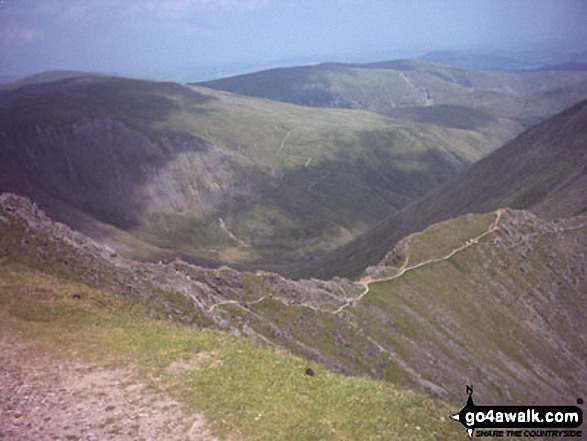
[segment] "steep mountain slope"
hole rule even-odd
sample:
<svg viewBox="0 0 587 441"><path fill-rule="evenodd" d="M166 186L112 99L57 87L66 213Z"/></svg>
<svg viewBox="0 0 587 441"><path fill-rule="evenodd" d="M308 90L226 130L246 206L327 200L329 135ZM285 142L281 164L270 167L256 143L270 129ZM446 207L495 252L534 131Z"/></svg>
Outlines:
<svg viewBox="0 0 587 441"><path fill-rule="evenodd" d="M359 276L366 266L379 262L395 243L412 232L419 231L437 222L470 212L486 212L502 207L530 210L546 219L554 219L573 216L587 211L587 101L584 101L529 130L465 170L456 178L434 190L423 198L355 240L332 253L325 260L300 273L327 278L335 275Z"/></svg>
<svg viewBox="0 0 587 441"><path fill-rule="evenodd" d="M562 402L577 393L583 393L587 371L581 361L587 355L585 336L574 334L585 326L587 235L587 216L548 224L528 212L500 210L494 216L470 215L438 224L401 242L382 264L371 272L370 278L383 281L369 284L370 292L363 300L361 306L350 309L349 314L356 314L363 319L365 332L378 337L382 347L416 368L418 374L438 385L450 384L455 376L474 383L498 400L508 400L532 390L539 396ZM476 370L485 365L481 376ZM503 381L502 376L509 377L509 381Z"/></svg>
<svg viewBox="0 0 587 441"><path fill-rule="evenodd" d="M520 124L526 128L587 97L587 71L547 70L517 73L493 72L459 68L416 60L397 60L386 62L358 65L328 63L314 66L275 69L201 83L207 87L243 94L310 106L366 109L388 116L431 122L448 127L467 127L474 126L489 132L505 125Z"/></svg>
<svg viewBox="0 0 587 441"><path fill-rule="evenodd" d="M18 319L32 323L57 323L55 338L85 342L93 348L107 347L110 342L100 343L100 336L108 336L116 348L129 337L141 348L163 348L150 363L167 368L177 352L153 330L127 333L125 324L105 323L91 315L96 306L109 304L107 292L119 294L138 308L147 307L155 317L163 316L194 326L216 327L282 348L346 375L367 376L448 400L456 406L461 404L463 383L474 383L477 393L485 402L514 403L521 401L539 403L563 402L585 393L586 303L587 216L581 216L559 222L546 222L527 212L506 210L480 215L468 215L442 223L405 239L383 263L357 284L340 278L327 282L311 280L293 282L271 273L240 273L230 269L208 270L177 261L166 266L128 261L63 226L53 223L23 198L4 194L0 199L0 269L3 273L2 308L12 323ZM246 378L255 378L262 366L239 354L238 359L219 357L239 369L220 372L240 399L229 393L219 407L250 406L256 412L274 414L251 403ZM211 381L206 400L219 395L213 371L195 384ZM282 382L259 380L270 394ZM70 332L87 329L81 336L65 337L63 326ZM58 289L55 280L68 280L68 289ZM61 302L53 303L52 292L61 292ZM90 316L77 316L80 305ZM17 295L24 279L28 282L21 294ZM48 281L44 290L36 287L44 280ZM226 418L226 409L219 414Z"/></svg>
<svg viewBox="0 0 587 441"><path fill-rule="evenodd" d="M30 202L16 196L0 195L0 411L0 437L4 439L148 439L216 441L222 440L393 439L408 437L413 440L450 439L462 434L462 427L446 417L458 407L385 383L335 374L314 363L222 331L206 329L212 322L205 319L207 298L197 286L217 286L216 296L240 279L218 272L213 275L203 271L198 282L191 283L171 266L142 264L126 261L79 234L44 217ZM235 321L217 325L236 334L243 325ZM304 373L311 365L311 376ZM165 279L173 283L164 287Z"/></svg>
<svg viewBox="0 0 587 441"><path fill-rule="evenodd" d="M234 263L286 261L340 245L422 195L500 145L508 136L502 132L486 135L475 130L450 129L389 119L366 112L307 108L181 85L70 73L60 73L29 79L24 86L0 92L0 189L29 194L54 216L113 244L124 245L131 255L152 260L180 253L195 260Z"/></svg>
<svg viewBox="0 0 587 441"><path fill-rule="evenodd" d="M372 268L362 281L363 289L359 295L331 306L306 301L285 306L278 301L265 297L249 304L248 326L298 353L349 374L365 374L457 401L463 383L472 382L485 400L501 402L562 400L584 390L586 372L582 363L586 354L584 337L586 296L584 263L587 257L587 218L583 217L558 224L546 223L527 212L501 211L487 215L469 216L437 225L405 242L378 268ZM221 308L237 317L240 311L235 305L226 305Z"/></svg>

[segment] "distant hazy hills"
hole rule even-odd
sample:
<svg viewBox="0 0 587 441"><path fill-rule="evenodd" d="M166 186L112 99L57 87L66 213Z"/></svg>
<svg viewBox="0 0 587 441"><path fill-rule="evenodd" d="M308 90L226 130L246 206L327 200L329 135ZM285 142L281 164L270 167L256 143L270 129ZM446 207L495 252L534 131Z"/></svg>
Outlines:
<svg viewBox="0 0 587 441"><path fill-rule="evenodd" d="M115 243L136 257L156 259L180 253L202 262L210 261L235 263L288 261L338 246L405 206L494 149L520 129L517 125L486 133L472 129L453 129L386 118L369 112L310 108L229 94L205 88L68 72L49 72L12 84L0 92L0 188L30 195L54 216L97 237Z"/></svg>
<svg viewBox="0 0 587 441"><path fill-rule="evenodd" d="M427 53L421 59L426 61L466 68L513 72L528 71L534 69L544 69L544 66L554 66L558 65L560 70L571 69L585 70L585 62L587 62L587 51L574 48L561 49L567 45L558 43L551 50L545 49L537 51L530 50L506 52L486 50L482 51L476 51L440 50ZM550 67L546 70L555 70Z"/></svg>
<svg viewBox="0 0 587 441"><path fill-rule="evenodd" d="M530 210L546 219L554 219L574 216L587 212L587 100L569 109L528 130L496 151L471 166L455 178L439 187L367 233L329 255L328 262L313 266L309 273L326 277L336 274L359 275L367 265L371 265L381 260L393 244L403 237L437 222L467 213L491 211L499 207L508 207Z"/></svg>
<svg viewBox="0 0 587 441"><path fill-rule="evenodd" d="M370 110L388 116L399 117L451 127L479 129L483 127L495 125L496 120L504 118L527 127L587 97L587 71L562 69L512 73L485 71L461 68L417 60L396 60L360 65L329 63L312 66L275 69L201 83L207 87L308 106L349 108Z"/></svg>
<svg viewBox="0 0 587 441"><path fill-rule="evenodd" d="M267 71L205 84L267 98L246 97L204 87L67 72L46 72L0 89L0 189L29 195L55 217L140 259L158 259L179 255L202 264L228 263L243 268L262 268L295 274L335 275L339 270L354 275L383 256L387 247L407 233L451 216L480 208L463 201L458 211L453 201L395 215L407 207L424 207L415 202L524 130L527 126L587 96L587 71L541 71L513 74L462 69L414 60L403 60L362 65L331 64ZM344 264L313 266L321 258L364 233L377 241L361 247L352 259L340 251ZM482 207L492 209L509 202L487 193L473 197L487 202ZM385 237L366 232L375 226ZM571 203L556 196L559 205ZM391 216L389 228L382 227Z"/></svg>
<svg viewBox="0 0 587 441"><path fill-rule="evenodd" d="M131 302L151 307L175 321L229 330L287 350L346 375L367 376L461 404L464 384L471 382L488 403L563 403L586 392L587 204L587 101L583 101L519 134L525 125L582 96L585 72L541 71L520 76L468 71L406 60L361 67L329 65L356 98L375 100L374 74L380 75L380 103L402 120L359 109L317 108L243 96L202 87L88 75L46 75L0 92L0 189L29 195L50 213L133 256L146 259L181 256L192 261L227 262L256 270L245 273L232 268L205 269L178 260L168 264L131 261L47 218L26 199L12 195L0 196L0 261L11 274L42 273L125 296ZM54 313L36 306L34 298L15 306L14 292L35 292L7 284L9 315L39 322ZM293 280L258 269L273 269L307 279ZM316 88L316 104L333 102ZM495 151L497 144L516 133L520 135ZM55 316L66 323L70 316L58 309ZM357 69L354 84L348 69ZM387 76L397 84L387 88Z"/></svg>

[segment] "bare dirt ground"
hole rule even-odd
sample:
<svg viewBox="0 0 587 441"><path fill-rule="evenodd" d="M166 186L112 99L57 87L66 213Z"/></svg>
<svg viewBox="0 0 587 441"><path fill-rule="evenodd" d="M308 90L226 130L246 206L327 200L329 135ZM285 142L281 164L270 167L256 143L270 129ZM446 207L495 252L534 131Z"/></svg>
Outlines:
<svg viewBox="0 0 587 441"><path fill-rule="evenodd" d="M11 336L0 336L0 440L193 440L216 441L209 432L201 415L189 415L179 402L152 391L139 381L131 368L115 368L102 364L66 361L54 354L47 354L32 345Z"/></svg>

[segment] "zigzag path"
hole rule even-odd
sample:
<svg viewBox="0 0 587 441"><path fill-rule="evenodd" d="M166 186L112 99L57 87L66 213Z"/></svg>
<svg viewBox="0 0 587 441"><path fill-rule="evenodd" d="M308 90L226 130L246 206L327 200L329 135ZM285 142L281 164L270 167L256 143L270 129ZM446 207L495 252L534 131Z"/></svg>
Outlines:
<svg viewBox="0 0 587 441"><path fill-rule="evenodd" d="M450 253L442 257L424 261L412 266L408 266L409 260L409 254L406 258L398 273L388 277L383 278L373 279L369 276L363 277L358 283L364 286L364 290L357 298L349 300L343 305L334 311L335 314L342 312L346 308L359 302L369 291L369 285L376 283L387 282L399 278L409 271L416 269L435 263L441 262L449 259L458 253L478 243L480 239L497 230L500 221L504 211L504 209L498 209L496 212L496 218L493 223L489 226L485 232L473 238L469 239L461 246L453 249Z"/></svg>
<svg viewBox="0 0 587 441"><path fill-rule="evenodd" d="M478 243L482 238L498 229L498 225L505 209L498 209L496 212L496 218L486 231L475 237L467 240L464 244L454 249L446 255L438 258L426 260L415 265L409 266L409 256L407 256L398 273L388 277L373 279L369 276L364 277L356 283L363 286L363 291L356 297L347 300L341 306L334 310L330 310L317 307L307 303L299 303L298 305L311 309L318 312L323 312L335 314L339 314L347 308L360 302L363 298L370 290L370 284L386 282L402 277L407 272L435 263L447 260L456 254ZM218 307L225 305L238 305L242 306L243 303L235 300L229 300L217 303L208 308L207 312L211 313ZM264 301L267 297L263 296L251 302L245 302L249 306ZM285 303L284 299L274 298L276 300L280 300ZM411 240L409 236L407 240Z"/></svg>

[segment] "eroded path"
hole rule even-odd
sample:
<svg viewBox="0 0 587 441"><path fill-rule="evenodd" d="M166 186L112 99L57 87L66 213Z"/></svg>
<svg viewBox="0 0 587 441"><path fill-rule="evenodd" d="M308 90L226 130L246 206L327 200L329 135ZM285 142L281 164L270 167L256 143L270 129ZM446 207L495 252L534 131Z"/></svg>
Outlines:
<svg viewBox="0 0 587 441"><path fill-rule="evenodd" d="M399 76L404 81L415 90L418 94L422 95L423 100L424 102L424 106L430 106L434 105L434 100L430 92L427 88L422 88L416 85L410 75L406 75L405 73L401 72Z"/></svg>
<svg viewBox="0 0 587 441"><path fill-rule="evenodd" d="M291 134L291 131L288 130L281 142L280 146L278 148L275 153L275 156L278 158L283 149L284 148L287 141Z"/></svg>
<svg viewBox="0 0 587 441"><path fill-rule="evenodd" d="M209 432L201 415L186 413L180 403L154 390L138 379L132 367L109 366L103 363L76 361L48 353L41 348L12 336L0 335L0 440L51 440L55 439L96 440L126 440L130 439L157 440L189 440L218 441Z"/></svg>
<svg viewBox="0 0 587 441"><path fill-rule="evenodd" d="M447 260L466 249L479 243L482 238L497 230L504 211L503 209L496 210L496 218L488 227L484 232L475 237L469 239L460 246L455 248L445 255L441 257L427 260L411 266L409 266L409 255L408 255L397 273L388 277L372 279L371 276L366 276L356 283L363 287L362 291L356 296L350 298L344 297L338 298L342 303L337 309L329 309L310 304L306 302L296 303L297 306L305 307L318 312L326 313L339 314L349 307L355 305L363 299L370 289L369 286L374 283L387 282L401 277L407 272L432 264ZM255 300L246 302L234 300L228 300L217 303L209 307L207 312L212 313L219 307L229 305L233 305L244 308L249 313L254 313L248 307L266 300L268 296L262 296ZM272 298L289 306L286 300L278 297ZM410 235L406 240L410 241Z"/></svg>
<svg viewBox="0 0 587 441"><path fill-rule="evenodd" d="M482 238L498 230L500 222L504 213L505 209L498 209L495 213L495 219L487 228L484 232L472 238L467 239L463 244L453 249L445 255L439 257L426 260L413 265L408 264L411 256L407 255L401 267L399 267L397 273L387 277L375 278L368 275L359 280L356 284L362 286L361 292L357 295L350 297L345 296L335 297L342 304L335 309L322 307L306 302L299 302L294 305L307 308L318 312L336 314L342 313L347 308L357 304L370 292L370 285L377 283L388 282L399 278L408 272L414 270L433 264L447 260L459 253L473 246L477 245ZM208 308L207 312L212 313L217 307L225 305L235 305L243 308L249 313L253 314L249 307L267 299L267 296L262 296L254 300L245 302L234 300L228 300L217 303ZM556 232L568 231L582 228L586 225L581 224L564 228L557 227ZM278 296L272 296L273 300L279 301L288 306L293 306L285 299ZM406 237L408 244L413 235Z"/></svg>
<svg viewBox="0 0 587 441"><path fill-rule="evenodd" d="M496 218L492 224L488 227L486 231L479 235L466 241L464 244L454 249L446 255L441 257L424 261L412 266L408 266L409 260L409 254L406 258L398 273L388 277L384 278L373 279L369 276L362 278L358 283L364 286L363 292L358 297L349 300L344 304L333 312L337 314L341 312L348 307L357 303L363 299L363 298L370 290L369 285L374 283L387 282L399 278L409 271L410 271L435 263L441 262L449 259L458 253L478 243L480 239L497 230L500 221L504 211L503 209L496 210Z"/></svg>

